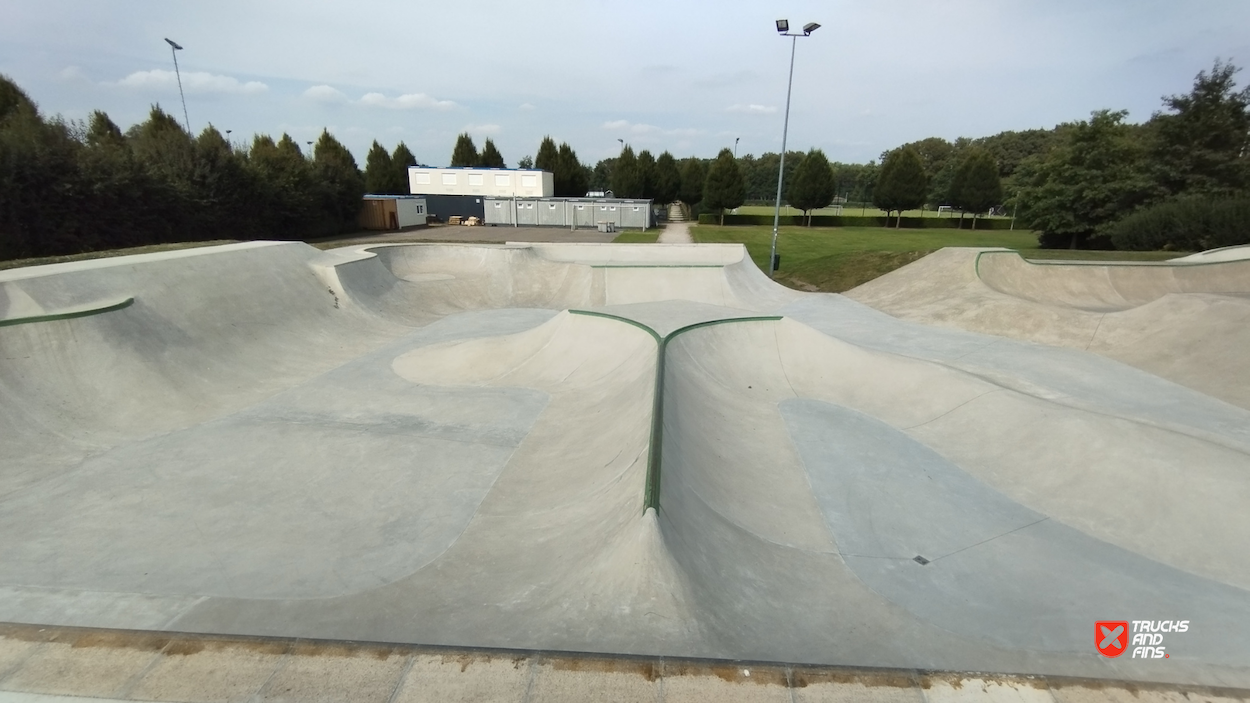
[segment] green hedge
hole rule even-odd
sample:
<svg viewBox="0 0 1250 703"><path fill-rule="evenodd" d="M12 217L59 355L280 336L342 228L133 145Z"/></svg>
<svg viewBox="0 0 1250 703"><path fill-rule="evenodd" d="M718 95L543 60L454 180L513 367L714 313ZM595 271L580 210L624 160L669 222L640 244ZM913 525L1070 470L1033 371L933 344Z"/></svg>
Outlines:
<svg viewBox="0 0 1250 703"><path fill-rule="evenodd" d="M811 217L811 227L887 227L894 227L896 218L880 216L867 217L855 216L835 216L817 215ZM955 228L959 226L959 218L917 217L903 217L901 227L912 229L945 228ZM772 226L774 217L770 215L741 215L725 214L724 225L757 225ZM976 224L976 230L1009 230L1012 222L1007 219L979 219ZM802 226L806 224L804 216L781 216L779 222L783 226ZM698 216L699 225L717 225L720 221L719 215L705 213ZM965 229L972 229L972 217L965 217L963 225Z"/></svg>
<svg viewBox="0 0 1250 703"><path fill-rule="evenodd" d="M1164 250L1197 251L1250 243L1250 199L1243 198L1216 200L1194 197L1183 197L1150 206L1127 216L1110 227L1108 233L1115 248L1123 250Z"/></svg>

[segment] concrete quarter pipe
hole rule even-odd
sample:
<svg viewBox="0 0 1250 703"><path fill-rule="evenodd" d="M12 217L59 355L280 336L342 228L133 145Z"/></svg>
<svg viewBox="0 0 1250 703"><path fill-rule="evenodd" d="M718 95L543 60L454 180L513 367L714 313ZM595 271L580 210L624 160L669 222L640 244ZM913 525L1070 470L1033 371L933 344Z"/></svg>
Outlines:
<svg viewBox="0 0 1250 703"><path fill-rule="evenodd" d="M1250 412L1239 394L1203 377L1063 342L1068 316L1138 313L1166 297L1199 296L1210 309L1244 304L1244 268L1108 276L1048 270L1046 281L962 251L943 251L850 295L799 294L771 284L737 245L393 245L320 252L303 244L254 243L0 272L0 622L1068 676L1250 688L1250 517ZM1187 621L1186 632L1162 634L1167 658L1100 655L1094 635L1098 621ZM979 313L959 295L1054 322L1033 336L962 324ZM1237 333L1199 321L1185 329L1217 359Z"/></svg>

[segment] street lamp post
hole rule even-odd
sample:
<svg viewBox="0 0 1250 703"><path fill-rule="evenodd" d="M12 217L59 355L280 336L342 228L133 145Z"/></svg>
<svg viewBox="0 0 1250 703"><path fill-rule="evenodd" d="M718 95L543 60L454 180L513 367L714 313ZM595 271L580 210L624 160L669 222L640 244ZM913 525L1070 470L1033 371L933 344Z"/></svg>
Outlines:
<svg viewBox="0 0 1250 703"><path fill-rule="evenodd" d="M797 38L801 36L806 37L821 26L814 22L804 25L801 34L795 33L790 33L788 20L780 19L776 21L776 29L781 36L792 37L792 50L788 82L785 115L783 126L783 140L781 150L773 230L769 264L770 268L769 275L773 278L777 267L777 246L780 210L784 173L784 165L788 132L788 119L790 106L794 61Z"/></svg>
<svg viewBox="0 0 1250 703"><path fill-rule="evenodd" d="M184 108L184 121L187 128L188 134L191 134L191 130L182 86L180 78L180 72L177 61L176 52L183 49L183 47L166 37L165 40L171 47L171 52L174 61L177 80L179 88L181 101Z"/></svg>
<svg viewBox="0 0 1250 703"><path fill-rule="evenodd" d="M734 156L736 160L736 154L737 148L740 138L741 137L737 137L735 138L734 149Z"/></svg>

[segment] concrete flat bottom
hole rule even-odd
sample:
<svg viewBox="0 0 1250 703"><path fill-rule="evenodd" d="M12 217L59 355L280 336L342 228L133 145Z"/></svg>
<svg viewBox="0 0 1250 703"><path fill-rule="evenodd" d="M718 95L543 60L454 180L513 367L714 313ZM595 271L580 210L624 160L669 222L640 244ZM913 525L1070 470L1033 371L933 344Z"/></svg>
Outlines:
<svg viewBox="0 0 1250 703"><path fill-rule="evenodd" d="M183 637L260 637L256 695L315 659L285 656L305 642L381 642L346 656L396 687L433 661L413 645L548 653L514 654L531 695L564 651L631 656L665 664L657 679L596 668L595 681L615 681L646 698L678 696L688 681L714 678L671 674L668 663L693 659L768 662L774 687L748 688L733 674L734 691L803 698L793 672L831 666L912 672L900 690L934 698L915 672L942 671L1165 684L1207 691L1250 687L1250 517L1250 411L1188 384L1085 351L903 321L841 296L802 294L772 285L737 245L544 244L363 246L321 253L302 244L250 244L0 272L0 441L0 622L130 632L113 648L139 667L102 696L131 697L142 678L179 660ZM0 689L62 665L25 646L36 629L11 629L0 655ZM1123 656L1104 657L1094 642L1099 621L1130 621ZM63 666L114 635L96 633ZM1208 346L1227 338L1197 325ZM1045 686L1018 693L1062 698Z"/></svg>

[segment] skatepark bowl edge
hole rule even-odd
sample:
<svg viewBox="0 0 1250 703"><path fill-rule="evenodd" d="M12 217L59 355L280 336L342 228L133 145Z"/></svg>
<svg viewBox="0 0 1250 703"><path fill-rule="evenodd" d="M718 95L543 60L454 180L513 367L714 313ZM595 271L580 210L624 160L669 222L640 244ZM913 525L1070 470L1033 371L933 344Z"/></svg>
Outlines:
<svg viewBox="0 0 1250 703"><path fill-rule="evenodd" d="M1147 265L1031 263L1004 249L945 249L842 295L798 292L771 283L737 244L369 244L322 251L298 242L253 242L0 271L0 624L0 700L107 699L192 700L173 690L224 666L247 682L219 699L301 698L280 682L376 680L378 700L440 699L490 689L506 700L571 700L603 685L603 697L659 700L1099 700L1110 698L1246 700L1250 682L1250 359L1250 261L1229 255ZM1123 646L1107 626L1125 622Z"/></svg>

